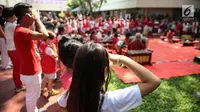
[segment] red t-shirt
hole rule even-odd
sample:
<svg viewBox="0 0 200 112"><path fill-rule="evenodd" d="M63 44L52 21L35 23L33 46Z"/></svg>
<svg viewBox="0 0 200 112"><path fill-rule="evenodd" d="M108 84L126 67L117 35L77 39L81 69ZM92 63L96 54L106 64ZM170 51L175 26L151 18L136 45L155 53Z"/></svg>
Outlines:
<svg viewBox="0 0 200 112"><path fill-rule="evenodd" d="M64 89L65 90L69 89L70 85L72 81L72 73L64 72L61 76L62 81L62 85Z"/></svg>
<svg viewBox="0 0 200 112"><path fill-rule="evenodd" d="M149 23L148 18L145 18L144 20L144 24L147 25Z"/></svg>
<svg viewBox="0 0 200 112"><path fill-rule="evenodd" d="M149 21L148 26L153 27L154 25L154 21Z"/></svg>
<svg viewBox="0 0 200 112"><path fill-rule="evenodd" d="M117 44L117 43L119 39L115 37L112 38L112 43L113 45Z"/></svg>
<svg viewBox="0 0 200 112"><path fill-rule="evenodd" d="M45 74L49 74L56 73L57 65L56 60L57 59L50 56L47 54L46 53L46 48L49 47L53 50L55 54L57 54L56 51L57 53L55 45L52 43L53 44L49 45L44 44L40 46L40 47L42 51L42 56L43 60L41 62L42 68L42 72Z"/></svg>
<svg viewBox="0 0 200 112"><path fill-rule="evenodd" d="M178 31L182 31L181 30L182 25L181 24L177 24L176 28Z"/></svg>
<svg viewBox="0 0 200 112"><path fill-rule="evenodd" d="M128 50L140 50L145 49L145 48L144 44L140 41L138 42L132 41L128 46Z"/></svg>
<svg viewBox="0 0 200 112"><path fill-rule="evenodd" d="M24 75L34 75L39 73L40 71L41 73L40 56L38 49L36 44L34 40L32 40L32 35L33 31L29 29L25 28L21 26L17 26L14 33L14 40L16 49L18 54L20 58L20 68L21 72L20 73Z"/></svg>
<svg viewBox="0 0 200 112"><path fill-rule="evenodd" d="M167 38L169 39L173 39L174 33L175 32L170 32L170 30L167 34Z"/></svg>
<svg viewBox="0 0 200 112"><path fill-rule="evenodd" d="M94 42L99 42L99 40L96 35L94 35L93 34L92 39Z"/></svg>

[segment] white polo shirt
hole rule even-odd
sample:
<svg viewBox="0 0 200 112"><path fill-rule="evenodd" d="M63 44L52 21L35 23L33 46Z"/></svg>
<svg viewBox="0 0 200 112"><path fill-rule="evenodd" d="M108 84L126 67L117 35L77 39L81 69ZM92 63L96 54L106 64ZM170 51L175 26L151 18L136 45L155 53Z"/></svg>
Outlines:
<svg viewBox="0 0 200 112"><path fill-rule="evenodd" d="M128 87L126 88L113 91L107 92L106 93L104 97L104 101L102 107L102 112L126 112L142 104L142 99L139 87L138 85L133 85L135 86ZM58 103L61 107L65 108L67 104L67 102L68 96L65 96L66 91L58 99Z"/></svg>
<svg viewBox="0 0 200 112"><path fill-rule="evenodd" d="M7 41L7 50L11 51L16 50L14 42L14 32L17 25L16 23L7 22L5 25L4 31L5 29L5 34Z"/></svg>

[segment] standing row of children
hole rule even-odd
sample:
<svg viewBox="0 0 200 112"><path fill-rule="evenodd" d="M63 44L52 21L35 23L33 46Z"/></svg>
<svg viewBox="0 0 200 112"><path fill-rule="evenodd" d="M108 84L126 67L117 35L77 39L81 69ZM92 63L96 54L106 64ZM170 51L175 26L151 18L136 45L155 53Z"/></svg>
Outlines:
<svg viewBox="0 0 200 112"><path fill-rule="evenodd" d="M41 40L40 49L40 53L42 58L41 62L42 68L42 72L44 75L42 86L42 92L46 92L47 90L49 91L49 95L55 95L59 93L59 92L53 89L52 88L53 79L57 78L56 77L57 67L57 63L56 65L58 58L57 52L57 48L53 41L55 37L51 31L49 38L42 41ZM17 19L15 15L14 14L13 8L9 7L11 8L4 8L3 11L3 17L6 21L4 29L5 33L6 43L7 48L6 48L9 56L13 64L13 79L15 83L16 88L16 92L24 91L25 90L25 86L24 88L23 85L20 79L20 60L19 58L15 47L14 38L13 39L15 29L17 25L16 22ZM45 88L46 84L47 81L48 83L48 88L49 89Z"/></svg>
<svg viewBox="0 0 200 112"><path fill-rule="evenodd" d="M28 112L36 112L40 111L36 106L37 101L41 93L48 91L49 95L55 95L59 93L59 92L53 89L53 81L56 77L57 67L57 62L58 58L56 45L53 43L56 37L54 33L50 31L47 31L45 27L41 21L39 13L37 10L33 9L31 5L26 3L19 3L13 7L4 8L2 14L5 21L5 28L4 26L6 44L8 52L13 64L13 78L16 88L16 92L20 92L26 90L26 107ZM40 52L39 52L37 44L40 40ZM45 74L43 80L41 80L41 73ZM37 26L37 31L35 31L35 26ZM47 89L46 86L47 82L48 84Z"/></svg>

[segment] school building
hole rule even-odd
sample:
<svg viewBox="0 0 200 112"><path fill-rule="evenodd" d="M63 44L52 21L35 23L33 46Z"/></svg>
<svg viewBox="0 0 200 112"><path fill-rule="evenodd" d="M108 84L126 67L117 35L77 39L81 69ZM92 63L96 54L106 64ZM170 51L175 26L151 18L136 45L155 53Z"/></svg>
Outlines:
<svg viewBox="0 0 200 112"><path fill-rule="evenodd" d="M200 6L200 1L198 0L107 0L107 3L106 3L101 7L101 11L105 13L103 14L114 16L120 16L125 17L123 16L131 14L134 15L153 16L154 14L154 16L158 15L167 16L174 19L179 18L182 16L182 6L185 5L194 5L194 8L196 13L199 12Z"/></svg>
<svg viewBox="0 0 200 112"><path fill-rule="evenodd" d="M132 15L135 16L139 15L148 16L159 16L157 15L165 16L169 17L173 19L180 18L182 15L182 5L194 5L195 11L195 15L197 12L197 18L200 18L200 0L107 0L107 3L103 4L103 5L100 10L100 11L104 12L101 14L105 15L116 16L120 17L124 17ZM34 8L38 9L42 11L66 11L68 7L67 6L66 1L68 0L0 0L0 4L8 6L15 6L13 5L19 2L26 2L32 4Z"/></svg>

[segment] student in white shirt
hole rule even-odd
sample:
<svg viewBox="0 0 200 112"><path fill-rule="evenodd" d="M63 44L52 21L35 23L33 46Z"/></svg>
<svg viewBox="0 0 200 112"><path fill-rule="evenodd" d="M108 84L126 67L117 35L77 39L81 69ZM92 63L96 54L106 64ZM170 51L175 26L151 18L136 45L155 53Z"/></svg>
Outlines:
<svg viewBox="0 0 200 112"><path fill-rule="evenodd" d="M99 44L91 42L89 42L80 47L77 51L73 68L73 76L71 85L68 91L67 91L58 99L58 103L64 111L71 112L123 112L128 111L138 106L142 103L142 97L147 95L157 88L160 83L160 79L158 78L152 73L148 70L131 59L125 56L109 54L107 53L106 49ZM135 72L142 82L136 85L123 89L107 92L108 85L111 77L109 66L109 60L115 63L122 64L128 67L130 70Z"/></svg>
<svg viewBox="0 0 200 112"><path fill-rule="evenodd" d="M58 27L57 40L59 42L61 40L65 30L64 26L60 26Z"/></svg>
<svg viewBox="0 0 200 112"><path fill-rule="evenodd" d="M4 18L6 19L6 23L4 28L6 40L7 40L7 46L8 54L13 64L13 80L15 84L16 88L15 90L16 92L20 92L26 89L24 88L20 79L20 60L17 53L14 42L14 32L17 25L16 23L15 23L17 19L15 15L14 16L13 8L4 8L3 13Z"/></svg>
<svg viewBox="0 0 200 112"><path fill-rule="evenodd" d="M93 18L91 18L90 21L90 30L94 30L95 26L95 22Z"/></svg>

